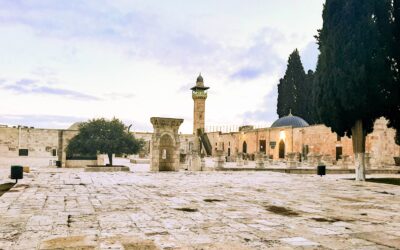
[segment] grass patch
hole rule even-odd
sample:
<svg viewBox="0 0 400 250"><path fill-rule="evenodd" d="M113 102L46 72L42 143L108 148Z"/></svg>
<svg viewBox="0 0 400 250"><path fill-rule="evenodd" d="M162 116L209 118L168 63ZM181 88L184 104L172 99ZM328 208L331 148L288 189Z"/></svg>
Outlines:
<svg viewBox="0 0 400 250"><path fill-rule="evenodd" d="M0 184L0 196L1 196L12 188L15 184L16 183L3 183L5 184Z"/></svg>
<svg viewBox="0 0 400 250"><path fill-rule="evenodd" d="M198 209L194 208L189 208L186 207L182 208L174 208L179 211L190 212L198 212Z"/></svg>
<svg viewBox="0 0 400 250"><path fill-rule="evenodd" d="M285 216L291 217L295 216L299 216L300 215L296 212L290 209L288 209L284 207L271 205L272 206L267 206L265 207L267 211L269 211L273 213Z"/></svg>

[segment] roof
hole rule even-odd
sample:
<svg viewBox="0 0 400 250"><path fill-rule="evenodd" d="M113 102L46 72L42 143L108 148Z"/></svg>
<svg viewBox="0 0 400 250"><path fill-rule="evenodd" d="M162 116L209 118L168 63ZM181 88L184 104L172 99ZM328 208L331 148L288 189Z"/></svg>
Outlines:
<svg viewBox="0 0 400 250"><path fill-rule="evenodd" d="M76 122L72 124L68 129L69 130L79 130L79 126L83 123L81 122Z"/></svg>
<svg viewBox="0 0 400 250"><path fill-rule="evenodd" d="M196 80L196 85L190 89L194 91L199 90L205 90L209 89L209 87L205 87L204 85L204 81L202 75L201 77L201 73L200 73Z"/></svg>
<svg viewBox="0 0 400 250"><path fill-rule="evenodd" d="M290 113L288 116L281 117L272 124L271 127L281 127L290 126L295 128L300 127L306 127L310 125L303 119L301 117L295 116Z"/></svg>

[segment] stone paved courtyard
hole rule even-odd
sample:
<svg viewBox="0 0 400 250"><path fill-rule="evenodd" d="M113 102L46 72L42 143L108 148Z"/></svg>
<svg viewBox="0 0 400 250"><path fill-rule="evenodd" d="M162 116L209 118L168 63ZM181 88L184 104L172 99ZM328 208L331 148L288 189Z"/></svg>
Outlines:
<svg viewBox="0 0 400 250"><path fill-rule="evenodd" d="M400 186L372 183L359 183L343 179L354 175L332 175L321 178L313 175L294 175L266 172L184 172L154 173L134 171L127 173L88 173L78 169L54 169L47 168L29 173L11 190L0 198L0 249L268 249L400 249Z"/></svg>

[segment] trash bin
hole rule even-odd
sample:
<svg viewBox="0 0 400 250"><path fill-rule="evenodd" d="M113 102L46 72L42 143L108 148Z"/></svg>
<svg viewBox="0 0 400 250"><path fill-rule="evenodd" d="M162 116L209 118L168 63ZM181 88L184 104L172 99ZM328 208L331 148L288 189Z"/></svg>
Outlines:
<svg viewBox="0 0 400 250"><path fill-rule="evenodd" d="M23 179L23 166L11 166L11 179L15 179L17 184L18 180L19 179Z"/></svg>
<svg viewBox="0 0 400 250"><path fill-rule="evenodd" d="M319 165L317 168L317 175L320 175L322 177L324 175L326 175L326 166L324 165Z"/></svg>

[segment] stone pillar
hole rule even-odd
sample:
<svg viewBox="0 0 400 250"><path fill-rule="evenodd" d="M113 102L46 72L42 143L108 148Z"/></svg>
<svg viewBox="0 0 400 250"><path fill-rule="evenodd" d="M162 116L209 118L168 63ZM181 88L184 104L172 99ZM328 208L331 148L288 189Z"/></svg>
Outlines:
<svg viewBox="0 0 400 250"><path fill-rule="evenodd" d="M241 153L237 153L237 166L243 166L243 154Z"/></svg>
<svg viewBox="0 0 400 250"><path fill-rule="evenodd" d="M201 171L202 168L201 163L201 159L197 151L192 151L189 156L190 160L189 162L188 169L190 171Z"/></svg>
<svg viewBox="0 0 400 250"><path fill-rule="evenodd" d="M256 168L264 168L264 158L265 156L263 152L257 152L256 155Z"/></svg>
<svg viewBox="0 0 400 250"><path fill-rule="evenodd" d="M264 157L264 166L267 166L272 165L272 159L269 158L269 156L264 154L263 159Z"/></svg>
<svg viewBox="0 0 400 250"><path fill-rule="evenodd" d="M218 171L218 169L222 169L224 168L225 158L223 154L223 150L217 150L216 152L215 167Z"/></svg>
<svg viewBox="0 0 400 250"><path fill-rule="evenodd" d="M371 169L371 157L370 153L365 153L365 169L367 170Z"/></svg>
<svg viewBox="0 0 400 250"><path fill-rule="evenodd" d="M315 161L317 166L323 163L322 162L322 160L321 162L322 158L322 155L320 154L315 154Z"/></svg>
<svg viewBox="0 0 400 250"><path fill-rule="evenodd" d="M204 157L201 157L201 171L203 171L206 167L206 162Z"/></svg>
<svg viewBox="0 0 400 250"><path fill-rule="evenodd" d="M297 163L295 159L296 155L296 153L292 152L291 152L287 154L288 159L287 163L289 168L295 168L297 167Z"/></svg>
<svg viewBox="0 0 400 250"><path fill-rule="evenodd" d="M243 153L243 165L248 165L248 154L247 153Z"/></svg>
<svg viewBox="0 0 400 250"><path fill-rule="evenodd" d="M349 155L342 155L342 169L348 169L349 163Z"/></svg>

